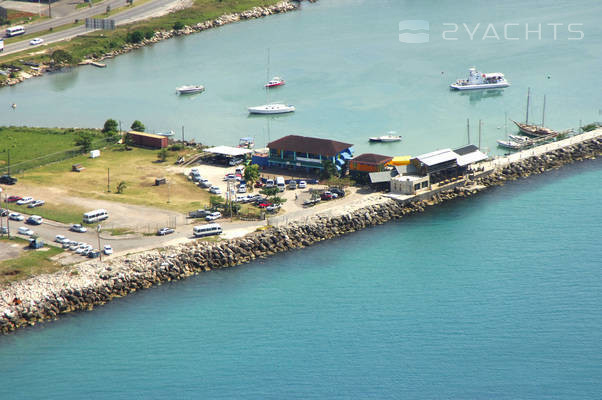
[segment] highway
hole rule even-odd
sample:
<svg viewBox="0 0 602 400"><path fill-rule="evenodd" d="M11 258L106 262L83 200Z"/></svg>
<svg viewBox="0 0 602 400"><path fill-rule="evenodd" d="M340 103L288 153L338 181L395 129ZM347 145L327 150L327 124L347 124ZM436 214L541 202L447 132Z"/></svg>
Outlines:
<svg viewBox="0 0 602 400"><path fill-rule="evenodd" d="M26 26L26 33L47 32L51 27L54 28L68 24L73 24L76 19L80 20L97 15L102 18L105 11L107 6L110 5L112 9L126 5L126 0L108 0L100 5L85 9L77 12L68 17L64 17L50 20ZM152 0L139 6L132 7L110 17L115 20L116 25L123 25L145 17L150 15L158 9L167 7L178 2L178 0ZM84 25L71 28L38 36L43 39L45 44L57 42L95 31L91 29L86 29ZM29 39L9 44L5 44L4 52L0 53L0 61L2 56L28 49L35 49L29 43ZM44 44L35 47L43 50Z"/></svg>

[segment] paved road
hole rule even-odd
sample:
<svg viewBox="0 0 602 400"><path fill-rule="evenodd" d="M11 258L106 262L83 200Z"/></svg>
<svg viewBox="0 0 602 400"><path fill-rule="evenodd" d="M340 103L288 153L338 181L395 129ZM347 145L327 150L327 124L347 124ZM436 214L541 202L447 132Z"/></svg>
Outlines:
<svg viewBox="0 0 602 400"><path fill-rule="evenodd" d="M75 19L82 20L105 12L107 5L111 5L112 9L122 6L126 4L126 0L108 0L99 5L76 13L68 17L54 19L30 25L26 27L27 33L38 32L47 32L49 28L74 23ZM117 25L125 24L144 17L153 13L156 9L165 7L177 2L179 0L153 0L138 6L132 7L110 17L115 20ZM57 32L38 36L44 39L45 43L52 43L68 39L94 31L89 29L87 30L83 25ZM4 52L0 54L5 55L28 49L33 49L28 40L18 42L9 44L5 44ZM43 45L37 47L43 50Z"/></svg>

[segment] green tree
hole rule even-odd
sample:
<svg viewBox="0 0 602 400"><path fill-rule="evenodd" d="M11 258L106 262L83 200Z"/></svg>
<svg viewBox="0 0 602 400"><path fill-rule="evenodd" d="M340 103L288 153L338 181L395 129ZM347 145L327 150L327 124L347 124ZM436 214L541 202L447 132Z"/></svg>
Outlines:
<svg viewBox="0 0 602 400"><path fill-rule="evenodd" d="M336 167L332 161L328 159L326 159L322 161L322 165L323 169L321 172L321 177L324 179L328 179L331 177L336 175L337 173Z"/></svg>
<svg viewBox="0 0 602 400"><path fill-rule="evenodd" d="M126 42L131 43L140 43L144 38L144 33L138 30L136 30L132 32L128 32L126 36Z"/></svg>
<svg viewBox="0 0 602 400"><path fill-rule="evenodd" d="M269 197L269 201L274 204L276 205L280 205L286 202L287 200L287 199L279 197L280 196L274 196L270 198Z"/></svg>
<svg viewBox="0 0 602 400"><path fill-rule="evenodd" d="M91 150L93 138L91 133L87 132L82 132L76 137L75 141L75 145L80 146L83 152L87 152Z"/></svg>
<svg viewBox="0 0 602 400"><path fill-rule="evenodd" d="M176 21L173 25L173 29L176 30L180 30L184 28L184 24L180 21Z"/></svg>
<svg viewBox="0 0 602 400"><path fill-rule="evenodd" d="M167 158L168 154L168 152L167 148L162 148L158 153L158 158L161 162L165 162Z"/></svg>
<svg viewBox="0 0 602 400"><path fill-rule="evenodd" d="M244 175L244 179L251 188L253 188L254 183L259 180L259 166L256 164L252 164L245 167Z"/></svg>
<svg viewBox="0 0 602 400"><path fill-rule="evenodd" d="M122 194L123 192L127 187L127 183L125 181L121 181L117 186L117 194Z"/></svg>
<svg viewBox="0 0 602 400"><path fill-rule="evenodd" d="M132 123L131 128L132 130L140 132L144 132L146 128L145 129L145 125L141 122L142 121L136 120Z"/></svg>
<svg viewBox="0 0 602 400"><path fill-rule="evenodd" d="M220 196L216 195L212 195L211 197L210 195L210 205L212 209L221 208L222 208L225 202L225 200Z"/></svg>
<svg viewBox="0 0 602 400"><path fill-rule="evenodd" d="M259 192L267 196L275 196L279 193L279 189L276 187L265 187Z"/></svg>
<svg viewBox="0 0 602 400"><path fill-rule="evenodd" d="M73 56L68 52L62 49L57 49L52 53L51 57L54 62L58 64L71 64L75 61L74 60Z"/></svg>
<svg viewBox="0 0 602 400"><path fill-rule="evenodd" d="M107 119L109 120L106 120L103 127L102 132L106 134L112 132L117 132L118 128L118 123L116 120L112 119Z"/></svg>

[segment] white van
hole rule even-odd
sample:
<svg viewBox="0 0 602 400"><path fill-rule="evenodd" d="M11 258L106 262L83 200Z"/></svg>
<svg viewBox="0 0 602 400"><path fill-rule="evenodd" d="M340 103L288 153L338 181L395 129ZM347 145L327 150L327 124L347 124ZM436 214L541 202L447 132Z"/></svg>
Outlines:
<svg viewBox="0 0 602 400"><path fill-rule="evenodd" d="M208 236L218 235L222 233L222 229L220 225L216 223L212 223L210 224L195 226L193 229L193 233L195 237L199 237Z"/></svg>
<svg viewBox="0 0 602 400"><path fill-rule="evenodd" d="M276 185L278 188L280 192L286 191L285 190L285 182L283 177L280 176L276 178Z"/></svg>
<svg viewBox="0 0 602 400"><path fill-rule="evenodd" d="M267 188L274 187L274 180L272 179L267 179L266 181L266 185L265 185Z"/></svg>
<svg viewBox="0 0 602 400"><path fill-rule="evenodd" d="M103 209L100 209L92 211L83 214L83 222L88 224L104 220L108 218L109 216L107 210Z"/></svg>
<svg viewBox="0 0 602 400"><path fill-rule="evenodd" d="M294 180L290 180L288 186L289 190L295 190L297 187L297 182Z"/></svg>

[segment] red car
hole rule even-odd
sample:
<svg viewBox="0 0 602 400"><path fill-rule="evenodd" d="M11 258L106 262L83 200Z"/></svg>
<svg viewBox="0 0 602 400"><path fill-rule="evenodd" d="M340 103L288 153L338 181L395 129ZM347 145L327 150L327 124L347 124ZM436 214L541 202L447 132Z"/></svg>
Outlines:
<svg viewBox="0 0 602 400"><path fill-rule="evenodd" d="M254 188L260 188L264 186L264 185L261 181L257 181L254 186L256 187Z"/></svg>
<svg viewBox="0 0 602 400"><path fill-rule="evenodd" d="M272 204L268 202L264 202L266 203L260 203L258 206L258 207L263 208L265 208L271 206Z"/></svg>
<svg viewBox="0 0 602 400"><path fill-rule="evenodd" d="M22 199L22 197L18 196L9 196L6 200L6 202L16 202Z"/></svg>

